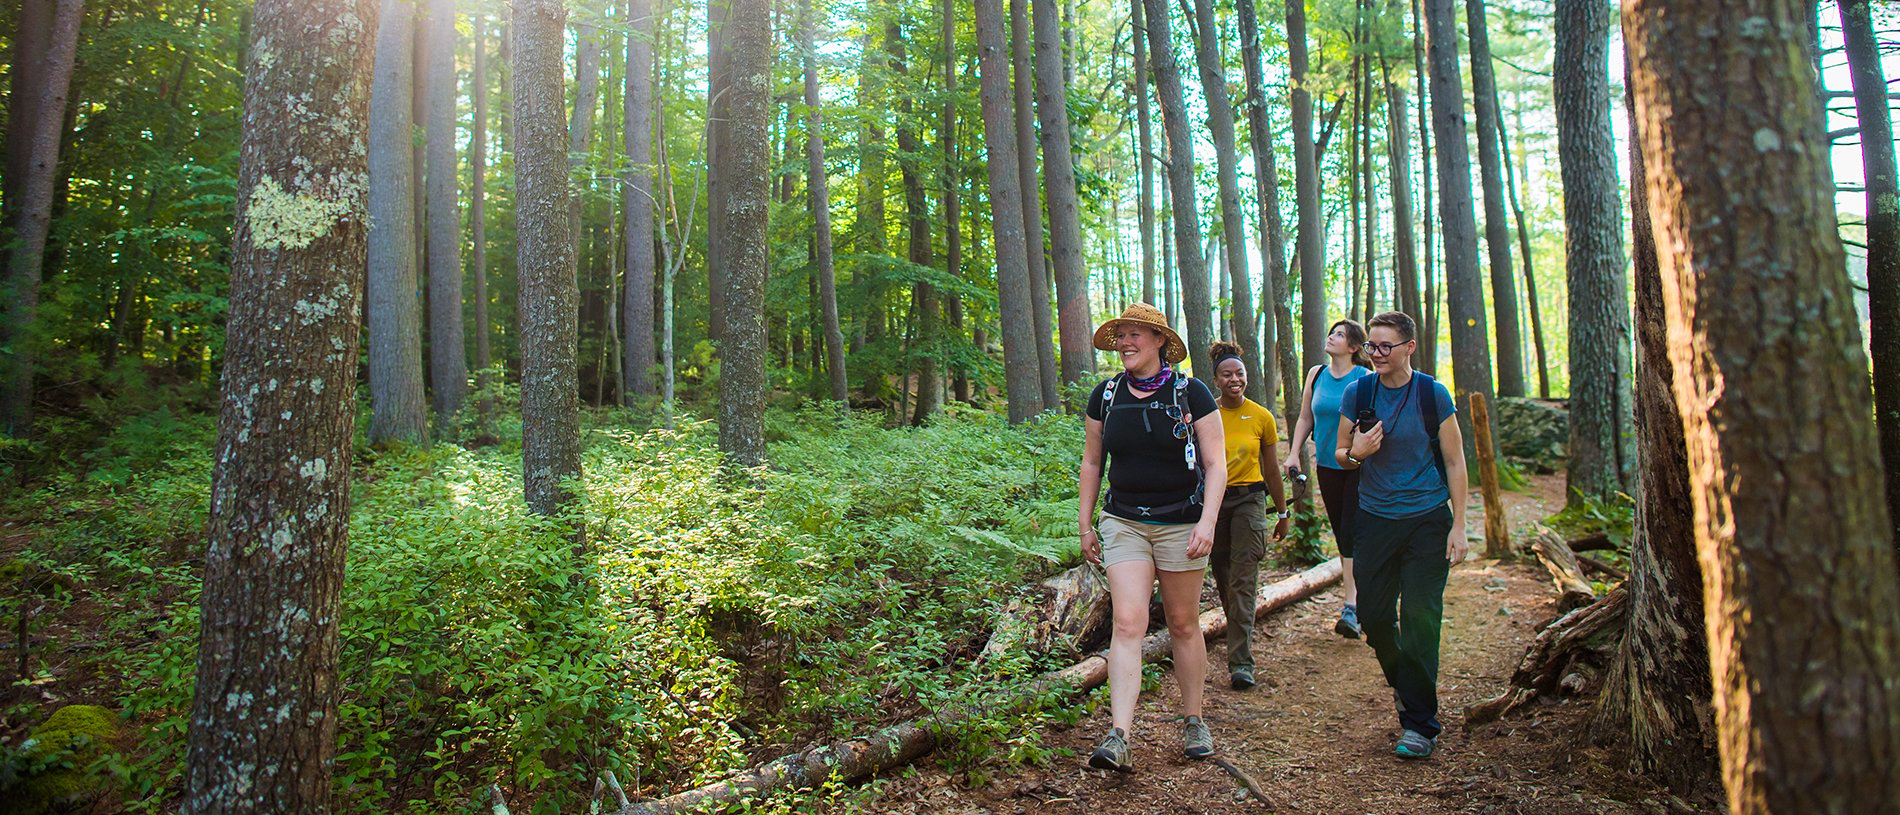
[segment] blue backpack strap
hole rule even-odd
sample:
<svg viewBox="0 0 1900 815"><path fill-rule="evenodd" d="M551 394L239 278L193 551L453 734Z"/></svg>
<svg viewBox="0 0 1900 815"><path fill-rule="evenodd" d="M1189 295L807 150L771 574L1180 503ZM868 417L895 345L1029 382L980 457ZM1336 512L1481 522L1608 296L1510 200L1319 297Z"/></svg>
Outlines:
<svg viewBox="0 0 1900 815"><path fill-rule="evenodd" d="M1436 400L1436 382L1434 378L1425 374L1415 372L1413 376L1422 380L1419 384L1425 391L1419 403L1420 414L1427 433L1435 466L1442 480L1449 484L1446 466L1439 437L1442 421Z"/></svg>

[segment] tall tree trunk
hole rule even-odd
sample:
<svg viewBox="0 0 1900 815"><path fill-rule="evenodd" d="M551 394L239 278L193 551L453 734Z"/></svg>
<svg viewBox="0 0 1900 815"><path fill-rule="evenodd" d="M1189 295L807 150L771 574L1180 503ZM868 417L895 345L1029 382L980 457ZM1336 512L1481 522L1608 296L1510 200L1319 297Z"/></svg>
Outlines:
<svg viewBox="0 0 1900 815"><path fill-rule="evenodd" d="M1458 63L1454 0L1424 0L1429 32L1431 103L1439 185L1441 189L1439 214L1444 238L1448 315L1450 319L1455 392L1463 403L1469 394L1493 395L1490 351L1478 255L1463 107L1464 98ZM1476 441L1469 424L1469 410L1458 410L1468 453Z"/></svg>
<svg viewBox="0 0 1900 815"><path fill-rule="evenodd" d="M1413 58L1421 168L1421 195L1419 207L1423 252L1420 315L1420 333L1418 350L1413 359L1414 368L1435 377L1438 345L1438 292L1434 284L1434 231L1432 225L1433 200L1432 137L1428 114L1427 72L1425 57L1429 44L1429 28L1422 13L1420 0L1411 0L1413 24Z"/></svg>
<svg viewBox="0 0 1900 815"><path fill-rule="evenodd" d="M1317 151L1314 141L1313 100L1308 84L1309 66L1305 0L1286 0L1286 37L1291 84L1291 116L1294 144L1297 219L1296 250L1301 281L1301 308L1302 368L1324 363L1326 359L1323 347L1328 328L1324 286L1322 216L1320 211Z"/></svg>
<svg viewBox="0 0 1900 815"><path fill-rule="evenodd" d="M1502 184L1502 157L1498 141L1499 110L1487 30L1485 0L1465 0L1470 47L1473 105L1479 148L1480 173L1484 204L1485 239L1488 253L1493 312L1495 319L1497 389L1502 396L1522 397L1526 392L1521 350L1522 342L1512 263L1512 247ZM1611 158L1615 151L1606 149L1602 155Z"/></svg>
<svg viewBox="0 0 1900 815"><path fill-rule="evenodd" d="M972 0L978 40L980 97L984 120L984 141L987 157L993 245L1004 356L1005 385L1011 423L1020 423L1043 411L1042 386L1031 301L1030 276L1040 274L1040 265L1030 268L1023 231L1025 204L1018 164L1020 157L1009 80L1009 58L1001 0Z"/></svg>
<svg viewBox="0 0 1900 815"><path fill-rule="evenodd" d="M1519 199L1518 184L1513 166L1510 142L1500 119L1499 126L1500 149L1504 155L1505 185L1516 227L1520 256L1524 270L1525 299L1528 309L1536 361L1539 397L1547 400L1551 398L1547 352L1532 258L1532 253L1525 214Z"/></svg>
<svg viewBox="0 0 1900 815"><path fill-rule="evenodd" d="M728 260L726 254L729 233L727 196L730 185L728 151L731 78L728 49L731 34L728 26L732 1L706 3L708 66L708 118L706 184L708 198L706 260L708 310L708 339L717 344L723 339L727 310L724 303Z"/></svg>
<svg viewBox="0 0 1900 815"><path fill-rule="evenodd" d="M1363 174L1361 127L1365 104L1361 78L1363 60L1362 49L1364 26L1362 17L1356 17L1350 41L1351 60L1348 72L1351 88L1348 92L1352 100L1351 120L1347 128L1348 155L1346 169L1348 207L1346 216L1349 224L1348 303L1347 316L1364 324L1369 321L1363 298L1365 267L1362 235L1361 182ZM1356 9L1363 12L1363 0L1357 0Z"/></svg>
<svg viewBox="0 0 1900 815"><path fill-rule="evenodd" d="M1155 198L1153 174L1154 153L1149 85L1150 79L1145 42L1146 26L1143 0L1131 0L1132 42L1134 57L1134 75L1132 82L1136 98L1140 172L1139 212L1142 252L1142 302L1157 304L1155 249Z"/></svg>
<svg viewBox="0 0 1900 815"><path fill-rule="evenodd" d="M19 182L8 191L20 198L17 204L8 198L13 229L0 237L11 243L4 280L0 280L0 295L4 295L6 312L0 320L0 347L8 350L8 359L0 367L0 431L9 437L24 438L31 430L34 393L35 349L34 325L53 210L63 134L68 130L64 117L74 66L78 34L84 10L83 0L58 0L46 30L44 62L30 71L26 85L16 76L12 90L14 96L28 95L21 103L33 118L9 120L10 131L27 131L26 155ZM15 161L9 160L8 182L12 182Z"/></svg>
<svg viewBox="0 0 1900 815"><path fill-rule="evenodd" d="M914 110L910 90L907 86L900 94L897 138L905 205L907 260L919 267L930 267L934 256L923 176L918 157L922 146L911 124ZM905 377L915 370L918 383L916 410L909 420L919 425L942 406L942 391L935 358L938 331L937 298L933 287L925 281L913 282L908 334L916 345L906 344L913 349L920 346L926 350L921 354L906 354L917 361L903 365ZM909 78L907 44L898 18L894 16L886 22L886 41L893 75ZM905 420L904 412L900 410L899 421Z"/></svg>
<svg viewBox="0 0 1900 815"><path fill-rule="evenodd" d="M491 364L491 332L487 285L485 211L485 182L487 170L488 132L486 34L485 17L478 12L472 16L474 47L471 88L473 110L470 146L471 184L469 214L472 238L470 271L473 287L473 322L475 337L475 363L478 389L486 391L491 384L486 372ZM485 425L493 406L492 401L483 401L481 408Z"/></svg>
<svg viewBox="0 0 1900 815"><path fill-rule="evenodd" d="M622 376L626 384L626 396L653 396L657 390L651 372L657 360L654 342L654 298L655 258L653 166L652 150L653 86L652 51L656 28L651 0L627 0L627 14L630 31L627 40L625 90L625 149L627 153L628 176L622 203L625 220L626 281L622 308L626 349Z"/></svg>
<svg viewBox="0 0 1900 815"><path fill-rule="evenodd" d="M1399 310L1416 317L1422 316L1418 266L1412 220L1411 163L1411 140L1407 117L1407 94L1402 85L1392 81L1388 67L1381 58L1381 71L1385 86L1387 105L1388 148L1387 155L1392 204L1394 274Z"/></svg>
<svg viewBox="0 0 1900 815"><path fill-rule="evenodd" d="M253 13L252 44L258 55L247 66L218 439L211 487L194 697L187 741L184 810L199 813L327 812L331 807L338 696L338 625L349 517L355 377L359 345L367 224L365 139L377 9L371 0L261 0ZM61 3L76 27L79 2ZM55 76L69 58L49 66Z"/></svg>
<svg viewBox="0 0 1900 815"><path fill-rule="evenodd" d="M1280 210L1277 166L1267 102L1255 0L1236 0L1237 21L1240 31L1243 67L1246 80L1248 127L1253 158L1262 272L1261 299L1262 327L1261 338L1262 378L1270 388L1276 380L1287 406L1285 416L1296 415L1302 375L1296 360L1286 262L1286 233Z"/></svg>
<svg viewBox="0 0 1900 815"><path fill-rule="evenodd" d="M945 223L946 269L953 277L962 277L962 240L960 198L961 187L957 135L957 83L958 61L956 53L956 0L944 0L940 21L944 60L944 101L940 139L944 160L944 183L941 207ZM962 341L964 326L964 310L961 295L951 291L946 300L945 307L951 330L958 343ZM953 371L953 396L957 401L967 403L972 400L967 366L958 364Z"/></svg>
<svg viewBox="0 0 1900 815"><path fill-rule="evenodd" d="M431 0L425 35L428 42L426 71L428 237L431 381L438 434L447 437L453 434L452 420L464 401L467 388L467 361L464 341L460 221L457 201L459 180L455 151L456 131L455 0Z"/></svg>
<svg viewBox="0 0 1900 815"><path fill-rule="evenodd" d="M1251 280L1248 269L1245 233L1245 214L1241 207L1234 111L1227 92L1225 64L1219 51L1221 31L1215 20L1211 0L1194 0L1194 19L1200 82L1208 111L1208 124L1216 150L1217 176L1222 224L1222 249L1227 274L1234 336L1249 352L1241 358L1248 377L1247 395L1257 402L1267 402L1266 383L1259 361L1269 352L1259 347ZM1195 346L1193 354L1206 354L1207 346Z"/></svg>
<svg viewBox="0 0 1900 815"><path fill-rule="evenodd" d="M1052 317L1053 309L1045 249L1040 192L1036 169L1036 128L1033 104L1034 85L1028 0L1011 0L1010 39L1013 68L1013 94L1019 187L1022 192L1026 264L1030 271L1031 317L1035 326L1042 410L1060 409L1059 372Z"/></svg>
<svg viewBox="0 0 1900 815"><path fill-rule="evenodd" d="M9 86L4 176L0 178L0 237L18 233L24 183L34 163L32 155L36 126L43 121L38 108L46 81L45 74L57 0L21 0L14 19L15 28L10 37ZM8 253L0 256L0 265L12 262Z"/></svg>
<svg viewBox="0 0 1900 815"><path fill-rule="evenodd" d="M762 298L769 260L767 253L770 166L771 68L775 55L768 0L730 0L730 137L722 160L729 173L725 297L726 324L721 339L721 369L719 403L720 447L734 465L749 467L764 465L766 453L763 423L766 391L765 370L766 343Z"/></svg>
<svg viewBox="0 0 1900 815"><path fill-rule="evenodd" d="M814 222L814 241L830 398L842 404L849 399L844 344L837 301L829 196L814 42L815 20L811 0L801 0L800 48L803 65L803 90L807 113L808 199Z"/></svg>
<svg viewBox="0 0 1900 815"><path fill-rule="evenodd" d="M381 0L381 23L378 29L369 116L368 168L367 298L369 345L368 375L372 410L367 436L372 445L395 441L416 444L425 442L428 432L421 349L422 323L415 249L416 234L411 230L414 180L412 104L413 8L407 0Z"/></svg>
<svg viewBox="0 0 1900 815"><path fill-rule="evenodd" d="M1867 0L1840 0L1838 5L1855 100L1866 192L1867 274L1874 401L1882 463L1889 473L1900 472L1900 185L1896 181L1896 164L1892 122L1880 51ZM1890 519L1900 519L1900 476L1887 479L1885 493ZM1900 543L1900 525L1896 525L1893 536Z"/></svg>
<svg viewBox="0 0 1900 815"><path fill-rule="evenodd" d="M1055 275L1062 383L1073 385L1095 374L1095 360L1088 298L1089 280L1083 257L1083 245L1068 110L1068 89L1063 70L1062 28L1055 0L1034 0L1035 69L1038 118L1050 223L1051 246Z"/></svg>
<svg viewBox="0 0 1900 815"><path fill-rule="evenodd" d="M1706 725L1711 701L1709 653L1704 620L1702 569L1698 561L1686 446L1671 390L1676 374L1669 355L1668 320L1648 209L1640 130L1632 103L1625 106L1630 113L1631 225L1638 351L1635 428L1640 437L1640 503L1630 552L1629 603L1625 632L1594 709L1591 727L1598 739L1627 743L1636 770L1656 776L1682 795L1716 774L1715 733Z"/></svg>
<svg viewBox="0 0 1900 815"><path fill-rule="evenodd" d="M1761 0L1741 14L1730 4L1635 1L1623 9L1650 208L1668 318L1677 412L1683 423L1706 605L1715 711L1730 812L1900 812L1900 683L1900 584L1893 580L1895 561L1860 338L1835 217L1834 190L1815 96L1803 57L1804 3ZM1801 558L1788 557L1789 541L1800 541Z"/></svg>
<svg viewBox="0 0 1900 815"><path fill-rule="evenodd" d="M1608 16L1591 0L1561 0L1556 4L1554 84L1559 140L1559 160L1564 192L1566 267L1569 309L1570 453L1566 470L1568 501L1574 505L1587 498L1608 501L1627 488L1625 414L1629 404L1627 285L1617 191L1618 184L1607 75Z"/></svg>
<svg viewBox="0 0 1900 815"><path fill-rule="evenodd" d="M578 417L577 342L578 294L576 272L575 220L570 212L568 137L565 121L564 54L566 15L564 0L515 0L513 27L516 84L514 100L517 253L524 495L531 511L544 516L558 516L575 500L568 481L581 475Z"/></svg>
<svg viewBox="0 0 1900 815"><path fill-rule="evenodd" d="M1193 141L1186 115L1183 85L1173 48L1166 0L1143 0L1149 29L1151 60L1169 151L1167 167L1181 297L1190 351L1204 352L1216 338L1211 318L1212 303L1209 273L1200 253L1201 230L1196 202Z"/></svg>

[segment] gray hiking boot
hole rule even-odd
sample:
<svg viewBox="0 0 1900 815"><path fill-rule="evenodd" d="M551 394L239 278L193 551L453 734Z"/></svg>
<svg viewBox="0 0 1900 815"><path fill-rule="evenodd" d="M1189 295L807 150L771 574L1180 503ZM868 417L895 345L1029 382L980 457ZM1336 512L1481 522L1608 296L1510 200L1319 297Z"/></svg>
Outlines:
<svg viewBox="0 0 1900 815"><path fill-rule="evenodd" d="M1230 671L1230 685L1233 690L1240 691L1248 690L1256 685L1256 680L1251 667L1243 666L1234 668Z"/></svg>
<svg viewBox="0 0 1900 815"><path fill-rule="evenodd" d="M1132 771L1127 732L1119 728L1112 728L1109 734L1093 752L1088 762L1089 766L1096 769L1126 773Z"/></svg>
<svg viewBox="0 0 1900 815"><path fill-rule="evenodd" d="M1199 716L1188 716L1184 725L1184 754L1191 759L1205 759L1213 754L1214 748L1211 733Z"/></svg>
<svg viewBox="0 0 1900 815"><path fill-rule="evenodd" d="M1413 730L1405 729L1396 746L1395 753L1400 759L1421 759L1429 757L1435 749L1435 741Z"/></svg>

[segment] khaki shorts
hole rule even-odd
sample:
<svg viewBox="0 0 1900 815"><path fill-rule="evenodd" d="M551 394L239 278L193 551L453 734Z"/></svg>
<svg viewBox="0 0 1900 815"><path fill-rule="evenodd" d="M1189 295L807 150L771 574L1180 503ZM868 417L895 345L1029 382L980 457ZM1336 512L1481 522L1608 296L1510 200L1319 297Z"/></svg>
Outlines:
<svg viewBox="0 0 1900 815"><path fill-rule="evenodd" d="M1148 561L1161 571L1186 572L1203 570L1208 565L1208 557L1188 558L1188 553L1194 524L1150 524L1126 520L1112 515L1104 515L1098 525L1104 567L1131 561Z"/></svg>

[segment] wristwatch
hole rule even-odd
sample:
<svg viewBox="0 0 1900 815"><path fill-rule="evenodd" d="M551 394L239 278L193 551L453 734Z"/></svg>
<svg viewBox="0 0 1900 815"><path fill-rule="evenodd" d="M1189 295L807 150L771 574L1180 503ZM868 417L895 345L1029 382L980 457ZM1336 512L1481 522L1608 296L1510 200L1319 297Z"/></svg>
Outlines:
<svg viewBox="0 0 1900 815"><path fill-rule="evenodd" d="M1277 516L1280 519L1284 520L1290 518L1290 511L1283 509L1278 511Z"/></svg>
<svg viewBox="0 0 1900 815"><path fill-rule="evenodd" d="M1363 464L1363 460L1356 458L1349 451L1346 455L1346 459L1354 465L1357 466Z"/></svg>

